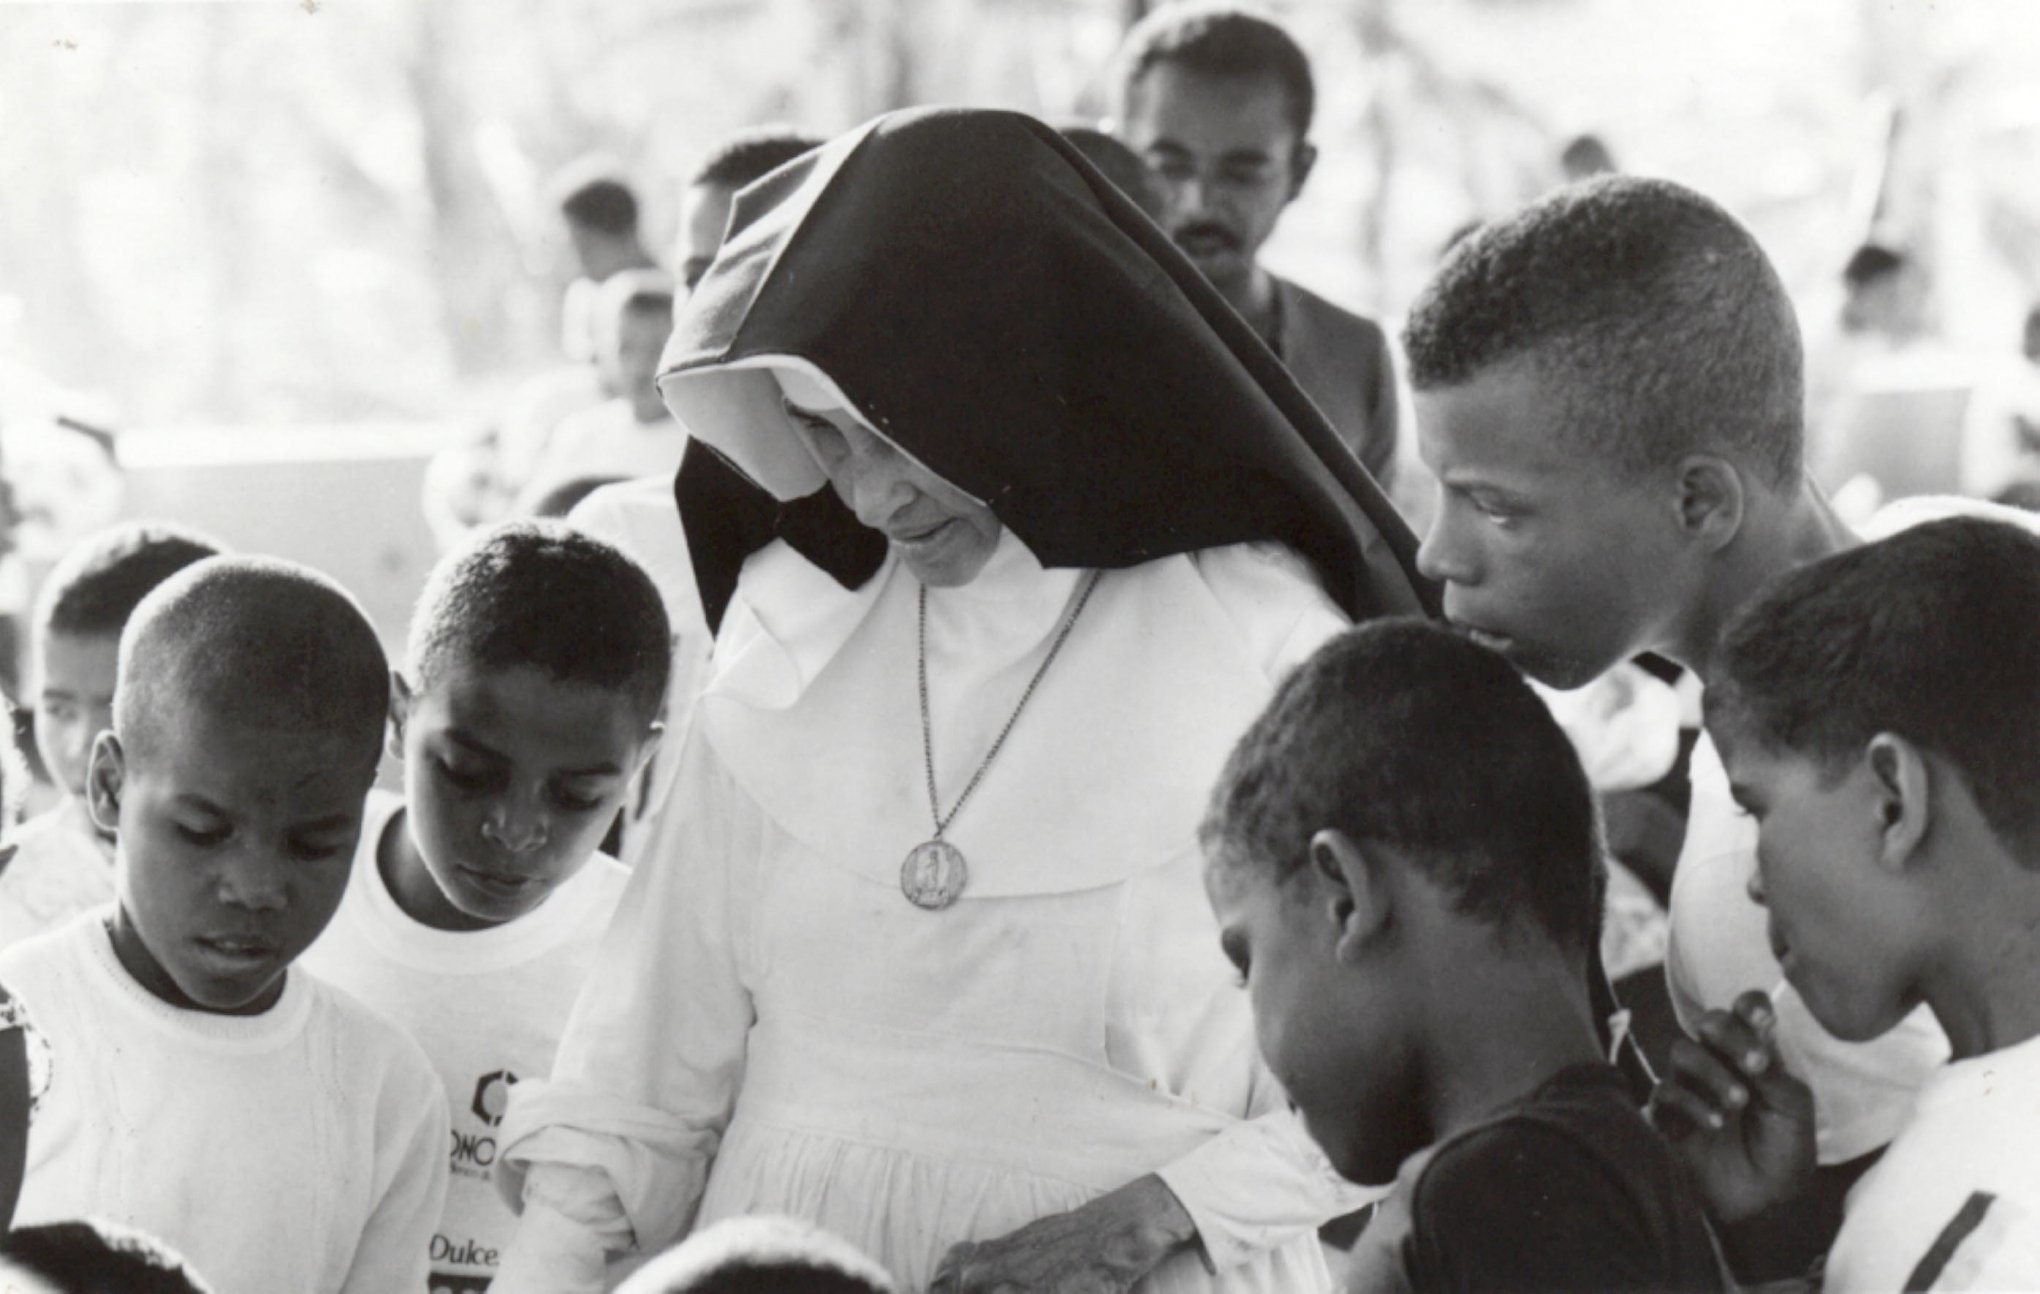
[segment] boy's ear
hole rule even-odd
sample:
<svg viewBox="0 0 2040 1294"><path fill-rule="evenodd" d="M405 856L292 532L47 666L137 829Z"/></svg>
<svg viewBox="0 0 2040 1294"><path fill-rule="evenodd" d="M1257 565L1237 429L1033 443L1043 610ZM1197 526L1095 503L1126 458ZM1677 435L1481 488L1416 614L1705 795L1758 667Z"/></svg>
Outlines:
<svg viewBox="0 0 2040 1294"><path fill-rule="evenodd" d="M110 729L96 736L89 759L85 788L88 813L94 824L101 832L117 833L125 772L125 752L120 740Z"/></svg>
<svg viewBox="0 0 2040 1294"><path fill-rule="evenodd" d="M1390 890L1382 873L1382 860L1338 829L1319 830L1310 842L1310 866L1318 883L1322 911L1333 926L1337 959L1349 964L1357 960L1378 933L1387 927L1391 908Z"/></svg>
<svg viewBox="0 0 2040 1294"><path fill-rule="evenodd" d="M1728 460L1712 454L1694 454L1683 459L1677 467L1676 500L1679 527L1684 534L1710 552L1726 547L1738 534L1744 519L1747 500L1742 475Z"/></svg>
<svg viewBox="0 0 2040 1294"><path fill-rule="evenodd" d="M1873 814L1879 841L1879 865L1890 871L1900 870L1914 859L1931 823L1933 808L1931 797L1932 774L1922 751L1907 739L1892 733L1877 733L1868 744L1863 758L1871 780Z"/></svg>
<svg viewBox="0 0 2040 1294"><path fill-rule="evenodd" d="M390 674L390 690L386 744L388 755L401 763L404 756L404 734L409 712L414 700L414 695L400 672L392 670Z"/></svg>
<svg viewBox="0 0 2040 1294"><path fill-rule="evenodd" d="M651 764L662 745L666 731L664 723L659 720L654 720L650 723L648 733L640 749L637 761L631 772L632 779L640 776Z"/></svg>
<svg viewBox="0 0 2040 1294"><path fill-rule="evenodd" d="M1312 173L1319 155L1316 146L1306 141L1298 141L1292 157L1292 174L1288 197L1292 202L1300 195Z"/></svg>

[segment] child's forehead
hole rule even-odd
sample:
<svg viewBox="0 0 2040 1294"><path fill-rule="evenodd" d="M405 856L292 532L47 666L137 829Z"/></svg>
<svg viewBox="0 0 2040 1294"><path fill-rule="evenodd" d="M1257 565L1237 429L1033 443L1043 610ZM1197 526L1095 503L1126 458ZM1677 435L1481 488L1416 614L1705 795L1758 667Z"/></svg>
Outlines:
<svg viewBox="0 0 2040 1294"><path fill-rule="evenodd" d="M134 762L150 770L187 778L206 777L226 783L266 783L287 772L294 779L315 778L324 773L350 774L368 751L371 765L380 746L381 727L307 722L280 704L267 703L260 697L241 696L228 701L190 691L152 690L146 705L129 714L137 728L120 734Z"/></svg>
<svg viewBox="0 0 2040 1294"><path fill-rule="evenodd" d="M454 651L420 678L415 700L433 703L453 724L523 729L538 733L555 732L583 739L597 735L594 730L627 730L639 736L642 702L628 683L609 685L586 679L564 677L535 662L485 662L469 652Z"/></svg>
<svg viewBox="0 0 2040 1294"><path fill-rule="evenodd" d="M36 636L36 655L46 671L53 667L69 671L88 671L105 674L109 683L116 668L120 636L118 632L77 632L53 629Z"/></svg>

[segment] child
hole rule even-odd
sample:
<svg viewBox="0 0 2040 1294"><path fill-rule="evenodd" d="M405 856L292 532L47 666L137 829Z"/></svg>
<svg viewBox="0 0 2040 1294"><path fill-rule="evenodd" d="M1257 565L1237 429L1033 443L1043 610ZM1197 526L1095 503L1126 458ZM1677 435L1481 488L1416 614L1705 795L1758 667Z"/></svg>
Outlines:
<svg viewBox="0 0 2040 1294"><path fill-rule="evenodd" d="M171 575L219 551L213 543L193 533L160 524L131 524L108 529L81 541L52 569L39 594L33 629L31 678L37 750L62 800L21 828L15 860L0 875L0 949L67 922L72 916L113 900L112 842L90 820L84 799L86 769L95 737L110 726L117 650L121 630L142 598Z"/></svg>
<svg viewBox="0 0 2040 1294"><path fill-rule="evenodd" d="M676 472L686 443L686 432L667 412L655 385L661 353L672 327L675 295L673 281L660 270L627 270L606 280L595 293L593 323L598 367L611 399L560 421L511 507L514 514L528 516L562 485L591 477L625 479Z"/></svg>
<svg viewBox="0 0 2040 1294"><path fill-rule="evenodd" d="M658 593L642 570L615 549L554 522L512 522L485 533L435 567L414 613L404 671L395 677L389 744L405 768L404 796L372 793L346 896L331 927L306 957L307 967L402 1024L424 1045L446 1087L453 1127L450 1187L431 1239L433 1289L484 1290L516 1223L491 1182L496 1140L509 1085L526 1075L548 1076L562 1029L626 882L627 871L597 848L659 736L656 720L668 674L668 631Z"/></svg>
<svg viewBox="0 0 2040 1294"><path fill-rule="evenodd" d="M1350 1290L1718 1290L1723 1280L1696 1193L1629 1099L1623 1077L1601 1054L1588 993L1588 953L1598 935L1599 837L1591 794L1578 760L1546 708L1502 658L1434 624L1380 620L1331 641L1287 679L1229 757L1203 827L1207 890L1221 926L1222 945L1247 982L1263 1056L1340 1172L1359 1183L1395 1183L1355 1248Z"/></svg>
<svg viewBox="0 0 2040 1294"><path fill-rule="evenodd" d="M1755 237L1712 201L1667 181L1616 176L1569 187L1479 230L1453 251L1413 308L1405 333L1422 458L1439 478L1438 509L1418 556L1421 569L1445 584L1445 612L1543 683L1570 689L1645 651L1658 652L1710 680L1712 648L1724 621L1774 576L1857 542L1808 476L1804 462L1801 346L1792 303ZM1762 1235L1735 1227L1723 1236L1738 1257L1793 1253L1783 1266L1796 1271L1833 1236L1841 1193L1893 1134L1921 1081L1946 1055L1946 1042L1924 1012L1871 1043L1847 1044L1825 1033L1796 1002L1779 1002L1780 1039L1819 1094L1821 1179L1791 1216L1766 1218ZM1692 806L1670 893L1667 983L1682 1026L1780 978L1746 887L1754 862L1754 831L1735 811L1711 743L1703 740L1692 755Z"/></svg>
<svg viewBox="0 0 2040 1294"><path fill-rule="evenodd" d="M385 662L373 629L348 596L321 576L283 562L222 556L186 568L142 600L121 638L112 728L95 742L85 785L94 823L117 833L117 903L0 954L0 980L32 1004L52 1050L51 1086L38 1111L18 1218L29 1224L92 1215L157 1236L183 1253L222 1294L310 1291L375 1294L424 1288L430 1230L445 1188L445 1094L416 1044L358 1003L290 966L323 930L342 900L390 696Z"/></svg>
<svg viewBox="0 0 2040 1294"><path fill-rule="evenodd" d="M1738 800L1759 823L1761 898L1769 907L1769 937L1790 982L1821 1025L1843 1040L1875 1038L1924 1002L1947 1033L1955 1059L1929 1078L1897 1140L1853 1192L1825 1269L1825 1290L2040 1289L2040 1131L2032 1119L2040 1077L2040 785L2040 538L2005 523L1965 518L1937 521L1805 568L1781 581L1733 622L1718 650L1706 717ZM1682 1044L1658 1095L1657 1109L1717 1198L1753 1207L1790 1187L1812 1162L1811 1098L1785 1069L1770 1033L1776 1013L1760 991L1701 1023L1702 1046Z"/></svg>
<svg viewBox="0 0 2040 1294"><path fill-rule="evenodd" d="M894 1294L898 1287L880 1265L843 1239L801 1220L771 1215L728 1218L697 1233L642 1268L618 1288L618 1294L777 1294L782 1291L799 1291L803 1294Z"/></svg>

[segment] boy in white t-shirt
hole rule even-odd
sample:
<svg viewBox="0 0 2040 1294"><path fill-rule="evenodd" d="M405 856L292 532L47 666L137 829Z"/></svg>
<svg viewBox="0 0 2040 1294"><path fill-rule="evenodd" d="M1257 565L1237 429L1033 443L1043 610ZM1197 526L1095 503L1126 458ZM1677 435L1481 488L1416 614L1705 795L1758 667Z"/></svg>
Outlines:
<svg viewBox="0 0 2040 1294"><path fill-rule="evenodd" d="M403 797L374 792L340 914L307 957L308 967L406 1026L425 1048L443 1080L451 1111L450 1182L444 1212L432 1218L432 1290L458 1294L486 1289L516 1222L491 1181L498 1127L510 1083L550 1072L561 1031L627 879L625 868L598 849L633 780L658 742L657 716L668 678L668 629L658 592L642 569L615 548L555 522L511 522L483 533L435 567L413 615L404 670L395 676L389 741L406 772Z"/></svg>
<svg viewBox="0 0 2040 1294"><path fill-rule="evenodd" d="M388 703L387 667L372 626L337 585L287 562L227 557L207 559L170 578L141 602L122 637L112 728L96 739L86 782L94 822L117 835L117 903L0 954L0 981L31 1004L51 1052L51 1082L36 1111L17 1225L95 1216L157 1237L179 1251L219 1294L386 1294L425 1287L430 1229L445 1187L446 1098L423 1053L395 1025L291 965L329 923L345 889Z"/></svg>
<svg viewBox="0 0 2040 1294"><path fill-rule="evenodd" d="M95 737L110 726L119 637L138 603L159 584L182 569L219 552L218 546L197 534L162 524L133 523L112 528L80 540L54 567L39 591L33 624L30 685L37 753L62 799L24 825L15 836L19 851L0 874L0 949L50 929L113 899L113 849L110 837L92 822L84 800L86 773Z"/></svg>
<svg viewBox="0 0 2040 1294"><path fill-rule="evenodd" d="M1947 1033L1954 1059L1929 1077L1890 1149L1853 1190L1823 1277L1828 1291L2040 1289L2040 941L2040 678L2040 537L2004 522L1962 517L1929 523L1793 573L1732 621L1719 648L1706 712L1734 797L1758 822L1760 898L1769 908L1769 941L1799 999L1825 1029L1844 1041L1876 1038L1924 1002ZM1656 1101L1660 1124L1674 1133L1714 1199L1749 1208L1789 1193L1813 1162L1812 1098L1771 1036L1778 1017L1766 995L1754 990L1700 1022L1700 1044L1681 1043Z"/></svg>

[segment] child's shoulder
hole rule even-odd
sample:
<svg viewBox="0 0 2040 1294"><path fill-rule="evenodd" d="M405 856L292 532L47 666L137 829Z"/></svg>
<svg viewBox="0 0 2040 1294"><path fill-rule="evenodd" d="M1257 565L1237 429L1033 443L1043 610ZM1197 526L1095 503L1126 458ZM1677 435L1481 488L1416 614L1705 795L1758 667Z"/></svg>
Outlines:
<svg viewBox="0 0 2040 1294"><path fill-rule="evenodd" d="M366 1070L404 1088L438 1088L439 1080L426 1052L408 1031L387 1016L336 985L294 966L290 973L302 981L310 1002L305 1029L319 1052L336 1057L343 1066Z"/></svg>
<svg viewBox="0 0 2040 1294"><path fill-rule="evenodd" d="M1466 1288L1487 1288L1512 1274L1521 1287L1561 1289L1645 1288L1718 1289L1720 1272L1699 1200L1666 1146L1629 1102L1622 1078L1611 1066L1583 1066L1558 1075L1530 1098L1435 1146L1413 1181L1408 1202L1412 1240L1420 1265L1467 1274Z"/></svg>
<svg viewBox="0 0 2040 1294"><path fill-rule="evenodd" d="M587 885L596 897L596 904L605 914L603 920L606 926L607 916L620 901L632 875L631 869L610 853L598 850L590 859L575 879ZM644 824L639 824L639 830L644 829Z"/></svg>
<svg viewBox="0 0 2040 1294"><path fill-rule="evenodd" d="M63 981L77 982L90 974L95 961L92 939L107 939L104 910L94 909L0 951L0 979L14 994L35 996L39 992L46 993ZM111 958L110 944L105 955Z"/></svg>
<svg viewBox="0 0 2040 1294"><path fill-rule="evenodd" d="M1412 1186L1412 1210L1417 1228L1460 1226L1510 1215L1536 1214L1542 1226L1569 1215L1587 1221L1661 1209L1666 1200L1684 1196L1676 1162L1667 1146L1631 1104L1620 1073L1608 1066L1581 1066L1557 1075L1530 1097L1437 1144Z"/></svg>

